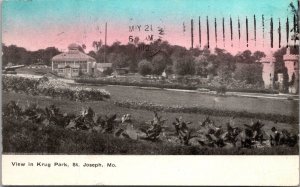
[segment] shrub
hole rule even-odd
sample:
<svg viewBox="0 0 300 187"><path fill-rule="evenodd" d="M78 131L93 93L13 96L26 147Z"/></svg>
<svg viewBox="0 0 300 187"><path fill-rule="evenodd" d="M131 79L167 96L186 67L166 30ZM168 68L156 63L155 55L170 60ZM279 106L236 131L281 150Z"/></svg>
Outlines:
<svg viewBox="0 0 300 187"><path fill-rule="evenodd" d="M218 94L225 94L227 90L227 87L224 85L220 85L222 86L219 86L216 90Z"/></svg>
<svg viewBox="0 0 300 187"><path fill-rule="evenodd" d="M152 73L156 75L161 75L164 70L165 70L166 66L166 64L167 60L165 56L161 54L159 54L155 56L152 59L152 64L153 68Z"/></svg>
<svg viewBox="0 0 300 187"><path fill-rule="evenodd" d="M116 85L131 86L150 87L162 88L177 89L195 90L199 87L189 85L179 84L174 83L170 83L162 82L164 83L142 82L135 82L121 81L109 79L75 79L75 82L79 83L88 84L101 84Z"/></svg>
<svg viewBox="0 0 300 187"><path fill-rule="evenodd" d="M112 68L108 68L104 70L103 73L105 75L111 75L113 73L113 69Z"/></svg>
<svg viewBox="0 0 300 187"><path fill-rule="evenodd" d="M189 55L186 55L180 58L175 61L173 66L174 72L178 75L194 75L195 73L195 63L193 57Z"/></svg>
<svg viewBox="0 0 300 187"><path fill-rule="evenodd" d="M71 86L64 82L55 79L44 77L40 79L30 78L26 78L14 76L3 76L2 79L3 90L7 91L22 92L32 95L41 95L55 97L65 98L71 100L81 101L96 100L102 100L106 98L110 98L110 93L103 89L85 88L81 87Z"/></svg>
<svg viewBox="0 0 300 187"><path fill-rule="evenodd" d="M141 60L143 61L139 62L138 66L138 70L140 74L144 76L147 75L151 74L153 70L153 66L152 65L149 61L145 60Z"/></svg>

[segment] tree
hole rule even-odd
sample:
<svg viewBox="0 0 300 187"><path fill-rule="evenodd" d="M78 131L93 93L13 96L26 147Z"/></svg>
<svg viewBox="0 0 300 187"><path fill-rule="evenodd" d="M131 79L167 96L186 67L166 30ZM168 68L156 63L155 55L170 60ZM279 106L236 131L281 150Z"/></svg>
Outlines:
<svg viewBox="0 0 300 187"><path fill-rule="evenodd" d="M172 65L167 65L166 68L165 73L166 71L167 75L173 74L173 69Z"/></svg>
<svg viewBox="0 0 300 187"><path fill-rule="evenodd" d="M209 61L208 63L207 57L203 55L199 55L199 56L195 58L195 74L205 77L206 77L208 73L207 68Z"/></svg>
<svg viewBox="0 0 300 187"><path fill-rule="evenodd" d="M5 46L3 43L3 54L2 58L3 62L2 61L3 65L7 65L8 63L17 64L22 64L21 60L23 59L24 60L24 56L25 56L27 52L25 48L18 47L15 45ZM24 63L24 61L22 62Z"/></svg>
<svg viewBox="0 0 300 187"><path fill-rule="evenodd" d="M89 51L87 55L88 55L96 59L97 55L94 51Z"/></svg>
<svg viewBox="0 0 300 187"><path fill-rule="evenodd" d="M167 62L167 60L165 56L166 55L160 54L156 55L152 58L152 64L153 68L152 73L156 75L161 75L164 70L165 70Z"/></svg>
<svg viewBox="0 0 300 187"><path fill-rule="evenodd" d="M173 69L176 74L179 75L194 75L195 73L195 63L194 58L190 55L186 55L182 57L178 59L177 59L173 65Z"/></svg>
<svg viewBox="0 0 300 187"><path fill-rule="evenodd" d="M53 47L49 47L44 50L39 51L40 55L39 53L40 58L38 59L41 59L41 62L47 65L50 65L51 63L51 59L55 56L59 54L60 54L60 53L57 48Z"/></svg>
<svg viewBox="0 0 300 187"><path fill-rule="evenodd" d="M113 73L113 69L109 67L110 68L105 69L103 72L104 75L111 75Z"/></svg>
<svg viewBox="0 0 300 187"><path fill-rule="evenodd" d="M112 66L115 68L122 68L127 67L129 66L128 61L129 61L129 57L124 53L117 53L113 52L108 55L107 60L110 63L112 63Z"/></svg>
<svg viewBox="0 0 300 187"><path fill-rule="evenodd" d="M85 53L85 51L84 51L86 47L84 43L82 46L78 45L78 49L80 52Z"/></svg>
<svg viewBox="0 0 300 187"><path fill-rule="evenodd" d="M99 51L102 46L103 43L101 39L100 41L93 41L92 45L97 53L98 50Z"/></svg>
<svg viewBox="0 0 300 187"><path fill-rule="evenodd" d="M250 50L246 50L241 53L238 53L235 57L236 61L239 63L243 63L250 64L255 62L254 57L253 59L252 52Z"/></svg>
<svg viewBox="0 0 300 187"><path fill-rule="evenodd" d="M180 58L181 58L189 53L188 52L185 47L175 45L174 47L173 45L173 50L171 54L171 57L170 57L173 63Z"/></svg>
<svg viewBox="0 0 300 187"><path fill-rule="evenodd" d="M286 53L286 47L283 47L281 48L276 51L275 52L273 55L275 59L275 73L282 73L284 68L284 64L283 57Z"/></svg>
<svg viewBox="0 0 300 187"><path fill-rule="evenodd" d="M148 75L152 73L153 67L151 63L152 62L150 62L145 59L143 60L140 62L139 61L138 67L139 73L143 76Z"/></svg>
<svg viewBox="0 0 300 187"><path fill-rule="evenodd" d="M262 65L257 63L253 64L241 64L240 68L238 68L236 69L234 78L241 81L245 81L248 84L261 84L263 83L262 74Z"/></svg>
<svg viewBox="0 0 300 187"><path fill-rule="evenodd" d="M232 79L232 71L229 67L229 66L222 64L218 67L218 69L217 73L220 78L224 81L228 81L231 77Z"/></svg>
<svg viewBox="0 0 300 187"><path fill-rule="evenodd" d="M226 80L227 80L232 77L232 73L233 73L236 67L235 64L235 60L234 56L227 52L223 49L216 48L215 51L216 55L212 62L217 68L217 72L216 72L221 79Z"/></svg>
<svg viewBox="0 0 300 187"><path fill-rule="evenodd" d="M266 56L264 52L259 51L255 51L252 56L253 56L253 58L255 62L259 62L261 59L262 58Z"/></svg>
<svg viewBox="0 0 300 187"><path fill-rule="evenodd" d="M60 52L57 48L53 47L49 47L45 49L41 49L36 51L27 51L25 48L19 47L15 45L5 46L5 44L2 44L3 49L3 54L2 58L3 62L2 62L4 66L8 63L17 64L29 65L35 63L43 63L50 66L52 57L59 54Z"/></svg>

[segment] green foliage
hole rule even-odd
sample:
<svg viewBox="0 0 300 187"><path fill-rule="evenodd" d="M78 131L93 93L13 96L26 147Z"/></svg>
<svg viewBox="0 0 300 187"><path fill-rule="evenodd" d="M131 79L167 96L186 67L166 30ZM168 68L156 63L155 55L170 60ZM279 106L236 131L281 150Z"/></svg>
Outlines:
<svg viewBox="0 0 300 187"><path fill-rule="evenodd" d="M113 69L109 67L110 68L106 68L103 72L104 75L111 75L113 73Z"/></svg>
<svg viewBox="0 0 300 187"><path fill-rule="evenodd" d="M167 74L168 75L173 73L173 69L171 65L167 65L165 70Z"/></svg>
<svg viewBox="0 0 300 187"><path fill-rule="evenodd" d="M98 100L102 100L105 98L110 98L110 94L106 90L100 89L94 89L79 87L72 87L65 83L60 81L55 80L50 78L44 77L42 79L26 78L14 76L2 76L2 89L6 91L21 92L32 95L40 95L53 97L64 98L71 100L79 101Z"/></svg>
<svg viewBox="0 0 300 187"><path fill-rule="evenodd" d="M209 85L203 84L198 86L196 85L189 85L177 83L170 83L162 82L164 83L143 82L132 82L124 81L112 80L108 79L106 80L100 79L80 78L81 79L76 79L75 82L80 83L90 84L101 85L105 84L114 85L134 86L147 87L165 88L174 89L195 90L199 88L203 88L212 90L216 91L220 83L219 79L218 82L217 80L218 85L212 84L207 84ZM272 90L264 89L260 87L257 87L232 79L228 81L227 85L231 87L227 87L227 91L238 92L259 93L263 93L276 94L279 92Z"/></svg>
<svg viewBox="0 0 300 187"><path fill-rule="evenodd" d="M286 47L281 47L283 48L278 49L273 55L275 59L275 74L279 73L283 73L284 72L285 64L284 66L283 55L287 54L286 53Z"/></svg>
<svg viewBox="0 0 300 187"><path fill-rule="evenodd" d="M122 68L127 67L129 66L128 61L129 61L129 57L126 54L122 53L116 53L112 52L114 53L110 53L107 58L107 62L112 63L112 66L115 68Z"/></svg>
<svg viewBox="0 0 300 187"><path fill-rule="evenodd" d="M224 66L223 64L219 66L218 69L217 73L220 78L224 81L227 81L231 79L232 77L233 72L232 71L229 66L225 65Z"/></svg>
<svg viewBox="0 0 300 187"><path fill-rule="evenodd" d="M206 77L208 74L212 76L219 75L221 78L226 79L230 78L232 73L235 69L235 63L237 62L251 64L258 60L265 55L263 52L257 51L252 54L249 50L234 56L222 49L216 48L214 54L206 47L202 50L197 48L191 49L187 49L183 47L174 45L174 46L165 41L155 41L149 44L144 43L137 39L135 43L123 45L119 42L115 42L110 46L104 46L102 41L94 41L93 43L94 51L90 51L88 54L96 59L98 63L104 62L104 54L106 54L105 62L109 62L112 63L114 68L129 68L131 72L135 72L139 71L138 65L141 60L146 60L152 63L152 67L151 74L149 71L149 65L147 65L146 74L150 74L160 75L167 67L169 68L168 73L174 72L178 75L194 75L194 74ZM22 48L15 46L8 46L3 45L3 63L6 64L11 61L14 64L30 64L36 62L45 62L49 64L52 57L59 53L56 49L52 47L45 49L36 51L31 53ZM174 71L169 71L171 65Z"/></svg>
<svg viewBox="0 0 300 187"><path fill-rule="evenodd" d="M259 51L255 51L252 56L253 56L254 61L257 62L261 60L261 58L265 57L267 55L263 52Z"/></svg>
<svg viewBox="0 0 300 187"><path fill-rule="evenodd" d="M195 63L196 73L194 74L199 75L203 77L206 77L208 73L208 65L209 63L207 57L203 55L202 57L201 55L195 58Z"/></svg>
<svg viewBox="0 0 300 187"><path fill-rule="evenodd" d="M30 104L25 110L21 109L16 102L11 102L4 106L3 117L3 150L6 154L10 152L17 153L69 153L85 154L89 153L106 154L207 154L297 154L298 148L297 144L298 140L298 136L283 129L281 134L280 141L273 140L273 136L265 136L265 132L262 128L263 124L259 121L249 125L246 124L243 131L229 125L227 125L227 130L215 125L214 121L207 119L200 125L199 129L196 133L192 133L187 126L190 122L185 122L180 118L176 118L175 129L179 138L181 138L181 144L190 146L177 145L172 139L162 139L165 136L161 134L165 120L155 112L154 118L150 122L150 128L146 130L146 139L153 140L160 140L150 144L146 142L136 140L132 140L128 134L122 137L118 134L125 132L118 127L120 122L117 122L116 115L94 118L95 114L91 108L85 108L78 117L68 114L62 114L57 106L51 105L43 110L34 104ZM271 144L272 148L268 147L264 147L269 140L276 142L276 145ZM234 144L234 146L228 149L221 149L227 144ZM253 149L258 145L263 147L259 149ZM236 145L237 140L242 144ZM195 142L191 142L194 137ZM245 150L243 147L250 148ZM169 138L173 136L169 134Z"/></svg>
<svg viewBox="0 0 300 187"><path fill-rule="evenodd" d="M262 65L258 63L253 63L255 64L241 64L241 65L235 72L234 78L241 81L245 81L248 84L261 84L263 83L262 76Z"/></svg>
<svg viewBox="0 0 300 187"><path fill-rule="evenodd" d="M18 121L5 118L3 120L2 132L3 134L3 153L41 153L72 154L91 154L132 155L202 155L285 155L287 154L298 155L298 146L293 147L279 146L269 148L253 149L246 149L234 148L230 149L204 148L197 146L185 146L179 145L163 144L160 142L149 143L128 139L117 138L110 134L104 134L96 132L87 133L80 131L72 131L56 126L50 126L39 130L39 125L30 122L22 123Z"/></svg>
<svg viewBox="0 0 300 187"><path fill-rule="evenodd" d="M218 94L225 94L227 90L227 87L224 85L220 85L222 86L219 86L216 90Z"/></svg>
<svg viewBox="0 0 300 187"><path fill-rule="evenodd" d="M51 58L54 56L59 54L60 52L57 48L53 47L49 47L45 49L41 49L36 51L29 51L24 48L20 47L18 47L15 45L5 46L7 45L2 44L2 49L3 53L2 60L3 65L5 66L9 63L16 64L21 64L28 65L36 63L43 63L49 66L51 65Z"/></svg>
<svg viewBox="0 0 300 187"><path fill-rule="evenodd" d="M153 70L153 66L152 66L151 62L148 61L144 59L144 61L143 59L140 63L139 61L138 67L139 73L144 76L147 75L151 74Z"/></svg>
<svg viewBox="0 0 300 187"><path fill-rule="evenodd" d="M157 75L161 75L164 70L165 70L167 63L167 57L166 59L165 55L159 54L157 55L156 55L153 57L151 63L152 61L153 71L152 69L152 74Z"/></svg>
<svg viewBox="0 0 300 187"><path fill-rule="evenodd" d="M186 55L178 59L174 62L173 67L174 72L178 75L194 75L195 73L195 63L194 58L190 55Z"/></svg>
<svg viewBox="0 0 300 187"><path fill-rule="evenodd" d="M82 78L80 79L76 79L75 82L80 83L101 85L102 84L116 85L131 86L150 87L162 88L177 89L195 90L198 88L195 86L187 85L174 83L170 83L162 82L164 83L158 82L160 83L150 82L132 82L124 81L110 80L92 79L86 79Z"/></svg>

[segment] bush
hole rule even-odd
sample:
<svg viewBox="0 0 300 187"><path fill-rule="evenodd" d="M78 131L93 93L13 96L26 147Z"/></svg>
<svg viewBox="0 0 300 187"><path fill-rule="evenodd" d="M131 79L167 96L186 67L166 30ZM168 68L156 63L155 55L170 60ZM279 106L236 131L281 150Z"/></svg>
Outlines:
<svg viewBox="0 0 300 187"><path fill-rule="evenodd" d="M99 84L117 85L130 86L149 87L163 88L174 89L182 89L191 90L195 90L199 87L194 86L181 84L169 83L163 82L165 83L141 82L135 82L121 81L109 79L75 79L76 84L77 83L90 84Z"/></svg>
<svg viewBox="0 0 300 187"><path fill-rule="evenodd" d="M241 67L236 69L235 71L235 75L234 76L236 80L244 81L248 84L259 84L263 85L262 73L262 68L263 68L261 64L255 63L253 64L245 64L241 65Z"/></svg>
<svg viewBox="0 0 300 187"><path fill-rule="evenodd" d="M112 74L113 73L113 69L112 68L108 68L104 70L103 73L103 74L108 76Z"/></svg>
<svg viewBox="0 0 300 187"><path fill-rule="evenodd" d="M221 86L216 89L216 90L218 94L225 94L227 90L227 87L224 85Z"/></svg>
<svg viewBox="0 0 300 187"><path fill-rule="evenodd" d="M173 66L174 72L178 75L194 75L195 73L195 63L193 57L189 55L186 55L180 58L175 61Z"/></svg>
<svg viewBox="0 0 300 187"><path fill-rule="evenodd" d="M98 89L78 87L68 85L68 84L58 80L50 78L44 77L40 79L28 78L13 76L2 76L2 85L3 90L8 91L21 92L32 95L41 95L55 97L65 98L70 100L81 101L98 100L102 100L105 98L110 98L110 93L103 89Z"/></svg>
<svg viewBox="0 0 300 187"><path fill-rule="evenodd" d="M144 76L147 75L151 74L153 70L153 66L152 65L149 61L145 60L141 60L143 61L139 62L138 66L138 70L140 74Z"/></svg>
<svg viewBox="0 0 300 187"><path fill-rule="evenodd" d="M105 134L94 132L72 131L56 126L51 126L39 129L37 124L34 124L30 122L22 123L16 120L11 120L7 118L3 118L3 153L38 153L81 154L113 154L121 155L125 154L130 155L298 155L298 146L291 147L279 146L267 148L253 149L248 149L232 148L228 149L193 146L174 145L160 142L154 142L150 143L146 142L128 139L123 139L117 138L110 134Z"/></svg>
<svg viewBox="0 0 300 187"><path fill-rule="evenodd" d="M165 70L166 66L166 64L167 60L165 56L161 54L159 54L155 56L152 59L152 65L153 67L152 74L159 75L161 75L164 70Z"/></svg>

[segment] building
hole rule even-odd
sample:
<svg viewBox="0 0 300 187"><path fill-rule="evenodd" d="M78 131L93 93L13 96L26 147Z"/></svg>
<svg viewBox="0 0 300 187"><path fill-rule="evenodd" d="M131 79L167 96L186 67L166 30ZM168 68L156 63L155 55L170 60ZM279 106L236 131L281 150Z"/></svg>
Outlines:
<svg viewBox="0 0 300 187"><path fill-rule="evenodd" d="M289 93L298 93L299 89L299 54L291 54L291 50L289 46L286 53L283 57L284 62L286 69L287 67L288 78L288 82L291 82L291 84L289 87Z"/></svg>
<svg viewBox="0 0 300 187"><path fill-rule="evenodd" d="M95 72L96 64L96 60L93 58L87 55L79 50L80 46L76 44L73 43L68 46L69 51L67 52L62 53L53 57L52 60L52 71L57 73L60 76L66 77L68 78L80 76L82 74L93 75Z"/></svg>
<svg viewBox="0 0 300 187"><path fill-rule="evenodd" d="M263 69L262 76L264 83L265 88L268 89L273 89L274 85L274 81L275 67L275 60L276 60L273 56L273 54L269 54L269 55L261 59L260 61L263 65Z"/></svg>

